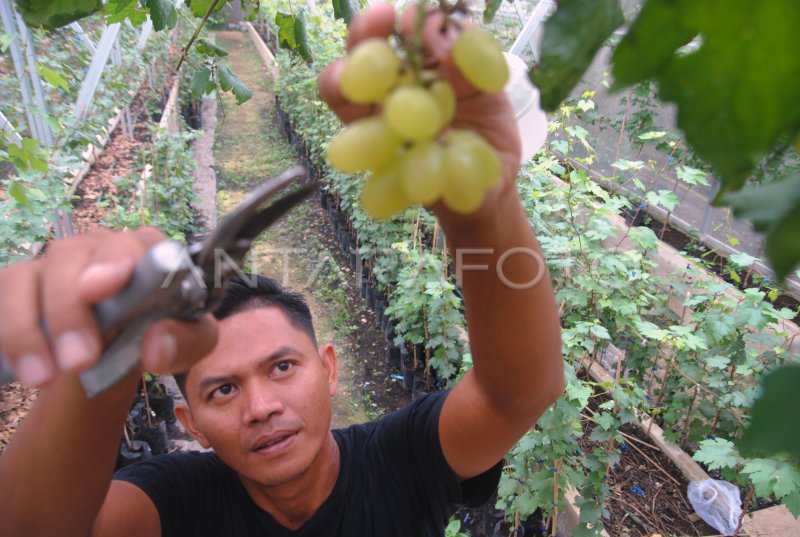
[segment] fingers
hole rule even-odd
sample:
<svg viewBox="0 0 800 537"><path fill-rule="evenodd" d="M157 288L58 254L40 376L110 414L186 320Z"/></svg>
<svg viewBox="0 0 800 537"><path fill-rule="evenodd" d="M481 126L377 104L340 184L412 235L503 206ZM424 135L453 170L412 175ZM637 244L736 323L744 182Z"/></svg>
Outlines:
<svg viewBox="0 0 800 537"><path fill-rule="evenodd" d="M60 371L74 371L84 369L96 361L102 349L102 343L93 312L93 305L119 291L131 277L135 264L149 247L163 239L163 235L151 228L128 233L113 233L109 231L100 231L52 243L44 257L38 260L9 266L0 272L0 319L0 343L18 378L27 385L41 386L47 383Z"/></svg>
<svg viewBox="0 0 800 537"><path fill-rule="evenodd" d="M158 373L175 373L185 371L201 358L209 353L217 343L217 321L208 313L195 322L189 323L168 319L154 324L145 332L142 342L142 365L145 370Z"/></svg>
<svg viewBox="0 0 800 537"><path fill-rule="evenodd" d="M392 5L378 4L362 12L353 19L348 29L348 33L346 43L346 49L349 51L362 41L374 37L389 37L394 30L395 20L395 12Z"/></svg>
<svg viewBox="0 0 800 537"><path fill-rule="evenodd" d="M327 104L330 109L334 111L342 122L346 123L350 123L356 120L373 114L375 110L374 105L368 105L356 104L349 101L341 94L340 87L341 71L344 65L345 59L340 58L327 66L320 75L318 79L318 86L321 98Z"/></svg>
<svg viewBox="0 0 800 537"><path fill-rule="evenodd" d="M78 282L80 295L86 302L96 303L119 292L128 281L138 259L146 249L164 240L165 236L155 228L142 228L132 232L121 234L118 239L111 240L101 248L94 252L88 266L82 273Z"/></svg>
<svg viewBox="0 0 800 537"><path fill-rule="evenodd" d="M444 78L448 80L459 98L474 96L480 92L465 80L456 67L452 55L453 43L458 35L459 31L453 23L446 20L445 14L430 7L424 15L425 19L422 33L424 53L424 64L426 68L437 69ZM418 18L422 15L417 5L411 5L403 13L400 18L400 33L407 39L412 37L416 31ZM470 24L465 20L459 22L460 26L464 27Z"/></svg>
<svg viewBox="0 0 800 537"><path fill-rule="evenodd" d="M0 316L3 320L0 324L0 340L3 344L3 351L14 366L17 378L27 385L38 386L47 382L53 374L55 369L47 340L40 328L40 316L38 306L40 297L38 285L41 269L41 262L31 262L22 264L12 265L2 271L0 279Z"/></svg>

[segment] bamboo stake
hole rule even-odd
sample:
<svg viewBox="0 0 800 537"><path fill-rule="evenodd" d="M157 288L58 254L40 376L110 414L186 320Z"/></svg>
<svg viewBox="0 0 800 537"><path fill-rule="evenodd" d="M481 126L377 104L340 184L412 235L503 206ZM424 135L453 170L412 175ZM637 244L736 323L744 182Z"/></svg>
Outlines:
<svg viewBox="0 0 800 537"><path fill-rule="evenodd" d="M559 514L558 510L559 490L559 476L561 469L561 460L557 458L555 462L554 483L554 495L553 518L551 529L551 534L555 535L557 531Z"/></svg>

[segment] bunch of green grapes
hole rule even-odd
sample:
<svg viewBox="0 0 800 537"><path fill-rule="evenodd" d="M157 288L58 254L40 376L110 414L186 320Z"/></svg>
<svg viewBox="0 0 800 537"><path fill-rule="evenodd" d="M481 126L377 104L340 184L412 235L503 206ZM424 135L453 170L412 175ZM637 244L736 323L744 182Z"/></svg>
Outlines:
<svg viewBox="0 0 800 537"><path fill-rule="evenodd" d="M449 127L456 113L456 96L451 85L435 73L415 69L400 45L394 47L387 38L371 38L356 46L347 58L341 74L341 93L353 103L381 105L382 114L354 121L342 130L331 142L327 150L327 158L335 169L347 173L370 172L362 191L361 202L365 212L376 218L389 218L412 204L431 204L441 199L452 210L464 214L472 212L481 205L485 192L500 180L502 172L501 162L493 147L475 132ZM453 45L453 59L462 76L478 90L488 93L502 91L509 76L501 48L490 34L477 27L468 27L459 33Z"/></svg>

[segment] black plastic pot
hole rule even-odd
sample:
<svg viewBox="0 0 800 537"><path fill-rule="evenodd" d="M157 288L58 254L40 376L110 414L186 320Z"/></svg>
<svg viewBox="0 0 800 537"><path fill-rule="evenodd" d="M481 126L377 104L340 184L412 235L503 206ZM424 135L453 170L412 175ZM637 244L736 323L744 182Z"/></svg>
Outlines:
<svg viewBox="0 0 800 537"><path fill-rule="evenodd" d="M376 326L380 327L382 323L384 314L385 306L383 300L379 298L376 298L375 303L374 313L375 313L374 319L375 319Z"/></svg>
<svg viewBox="0 0 800 537"><path fill-rule="evenodd" d="M141 427L134 433L134 439L146 442L149 445L153 455L165 454L169 452L169 440L165 421L160 421L152 427Z"/></svg>
<svg viewBox="0 0 800 537"><path fill-rule="evenodd" d="M400 349L395 345L393 341L389 340L386 346L386 360L390 368L397 370L401 370L401 358Z"/></svg>
<svg viewBox="0 0 800 537"><path fill-rule="evenodd" d="M153 411L158 417L163 419L168 424L175 423L176 419L174 412L174 399L168 394L161 384L161 393L151 393L149 396L149 400L150 406Z"/></svg>
<svg viewBox="0 0 800 537"><path fill-rule="evenodd" d="M131 447L127 443L123 438L117 458L117 464L116 468L118 469L152 457L152 452L147 442L135 440L131 442Z"/></svg>
<svg viewBox="0 0 800 537"><path fill-rule="evenodd" d="M406 391L410 392L413 390L414 382L414 363L413 356L408 351L405 346L400 348L401 370L401 374L403 378L403 386Z"/></svg>
<svg viewBox="0 0 800 537"><path fill-rule="evenodd" d="M358 250L354 242L350 243L348 251L349 264L352 271L357 271L358 254Z"/></svg>
<svg viewBox="0 0 800 537"><path fill-rule="evenodd" d="M374 310L375 306L375 294L373 286L368 284L366 291L366 303L369 308Z"/></svg>

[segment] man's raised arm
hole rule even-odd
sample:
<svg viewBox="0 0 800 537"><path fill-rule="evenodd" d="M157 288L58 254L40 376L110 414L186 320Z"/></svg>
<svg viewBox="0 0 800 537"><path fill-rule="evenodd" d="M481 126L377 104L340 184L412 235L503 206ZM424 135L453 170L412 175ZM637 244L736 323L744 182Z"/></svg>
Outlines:
<svg viewBox="0 0 800 537"><path fill-rule="evenodd" d="M461 278L474 367L453 390L445 401L440 420L440 439L445 456L454 471L463 478L477 475L496 464L558 397L564 387L559 320L554 296L539 247L520 202L516 184L521 150L515 115L504 92L482 93L469 84L454 68L453 50L454 34L446 30L442 12L428 12L422 31L426 68L437 68L440 75L448 79L456 93L457 103L453 127L472 130L492 144L503 165L503 181L488 192L481 208L467 216L452 213L440 202L432 207L444 230ZM342 94L340 87L343 59L329 65L319 77L321 97L346 124L377 112L375 108L350 102ZM390 36L397 20L392 6L376 5L362 13L351 22L347 42L348 49L369 38ZM419 10L414 6L406 10L399 22L400 32L411 40Z"/></svg>

